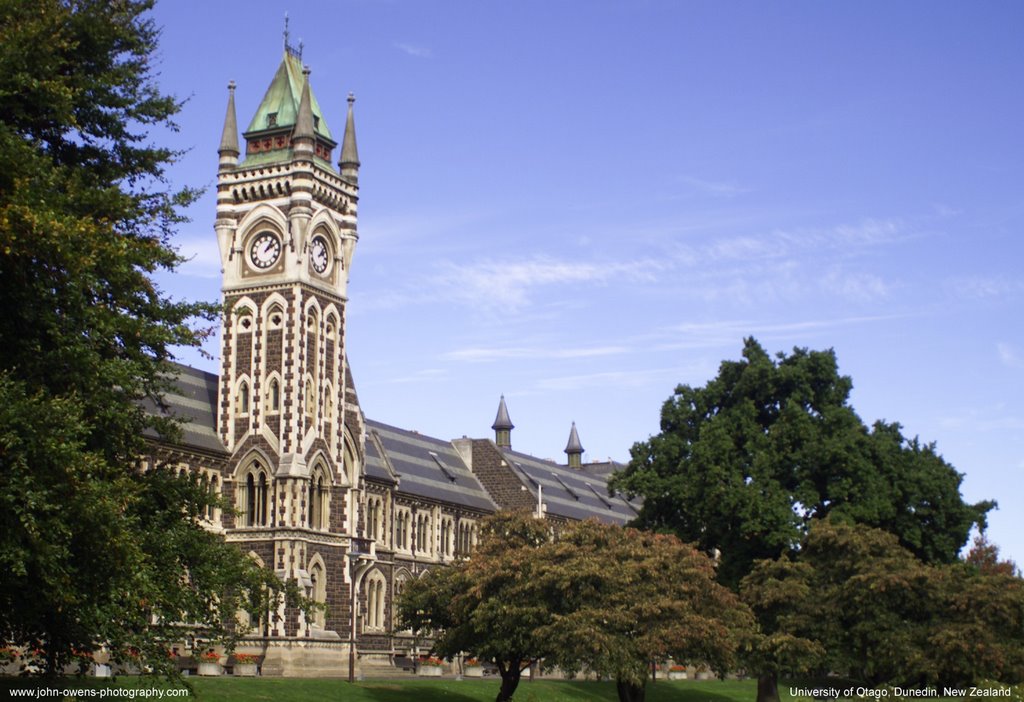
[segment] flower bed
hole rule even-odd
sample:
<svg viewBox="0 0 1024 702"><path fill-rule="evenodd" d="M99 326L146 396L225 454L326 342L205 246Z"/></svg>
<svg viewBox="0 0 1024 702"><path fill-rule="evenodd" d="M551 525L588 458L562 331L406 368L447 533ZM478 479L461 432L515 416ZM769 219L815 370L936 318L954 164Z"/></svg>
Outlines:
<svg viewBox="0 0 1024 702"><path fill-rule="evenodd" d="M442 677L444 669L444 661L433 657L424 657L420 659L417 674L424 677Z"/></svg>
<svg viewBox="0 0 1024 702"><path fill-rule="evenodd" d="M222 673L222 668L220 663L221 655L213 650L210 650L199 655L198 675L203 676L220 676Z"/></svg>

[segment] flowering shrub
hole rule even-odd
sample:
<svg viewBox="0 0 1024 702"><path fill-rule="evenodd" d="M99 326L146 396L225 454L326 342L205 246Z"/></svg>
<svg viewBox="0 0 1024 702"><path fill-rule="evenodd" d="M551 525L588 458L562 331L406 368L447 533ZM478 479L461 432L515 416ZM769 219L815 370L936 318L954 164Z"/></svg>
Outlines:
<svg viewBox="0 0 1024 702"><path fill-rule="evenodd" d="M237 664L251 664L256 663L259 657L253 654L239 653L234 654L234 659Z"/></svg>
<svg viewBox="0 0 1024 702"><path fill-rule="evenodd" d="M212 650L202 653L200 657L202 661L207 662L213 662L215 663L220 661L220 654Z"/></svg>
<svg viewBox="0 0 1024 702"><path fill-rule="evenodd" d="M670 672L681 672L686 671L686 666L679 664L674 664L669 667Z"/></svg>
<svg viewBox="0 0 1024 702"><path fill-rule="evenodd" d="M475 658L467 658L464 662L466 666L476 666L480 665L479 661Z"/></svg>
<svg viewBox="0 0 1024 702"><path fill-rule="evenodd" d="M20 657L18 651L9 647L0 648L0 664L7 664L15 661Z"/></svg>
<svg viewBox="0 0 1024 702"><path fill-rule="evenodd" d="M425 656L420 658L420 666L437 666L439 667L444 665L444 662L440 659L430 656Z"/></svg>

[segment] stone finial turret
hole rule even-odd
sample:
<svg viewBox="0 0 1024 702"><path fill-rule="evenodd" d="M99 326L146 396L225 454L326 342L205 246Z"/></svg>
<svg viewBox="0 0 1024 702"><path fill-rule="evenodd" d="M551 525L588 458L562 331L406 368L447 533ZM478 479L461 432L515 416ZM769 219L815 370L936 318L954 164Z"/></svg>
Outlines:
<svg viewBox="0 0 1024 702"><path fill-rule="evenodd" d="M511 430L515 428L510 419L503 394L500 399L496 418L492 428L495 432L495 443L500 448L511 448Z"/></svg>
<svg viewBox="0 0 1024 702"><path fill-rule="evenodd" d="M348 99L348 109L339 164L341 175L354 183L358 181L358 171L360 164L357 147L354 120L354 108L355 96L349 92Z"/></svg>
<svg viewBox="0 0 1024 702"><path fill-rule="evenodd" d="M310 86L309 81L310 69L307 67L303 67L303 83L301 95L299 103L293 135L293 144L302 139L308 139L311 144L315 137L314 130L315 126L310 94Z"/></svg>
<svg viewBox="0 0 1024 702"><path fill-rule="evenodd" d="M580 441L576 427L575 422L573 422L565 451L568 457L568 465L572 468L582 468L582 456L584 449Z"/></svg>
<svg viewBox="0 0 1024 702"><path fill-rule="evenodd" d="M237 165L240 153L239 149L238 132L234 96L236 85L232 80L228 85L229 95L221 142L218 150L221 167Z"/></svg>

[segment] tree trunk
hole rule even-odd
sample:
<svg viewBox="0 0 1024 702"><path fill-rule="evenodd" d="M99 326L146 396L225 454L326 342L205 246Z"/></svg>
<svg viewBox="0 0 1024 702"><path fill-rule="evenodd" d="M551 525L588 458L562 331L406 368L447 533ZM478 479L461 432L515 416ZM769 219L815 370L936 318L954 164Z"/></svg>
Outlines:
<svg viewBox="0 0 1024 702"><path fill-rule="evenodd" d="M778 690L778 676L776 672L770 673L763 673L758 677L757 698L757 702L780 702Z"/></svg>
<svg viewBox="0 0 1024 702"><path fill-rule="evenodd" d="M507 702L511 701L520 681L521 671L518 664L509 666L506 670L504 667L499 666L499 670L502 680L501 686L495 702Z"/></svg>
<svg viewBox="0 0 1024 702"><path fill-rule="evenodd" d="M617 679L616 684L619 702L644 702L645 698L645 684L638 685Z"/></svg>

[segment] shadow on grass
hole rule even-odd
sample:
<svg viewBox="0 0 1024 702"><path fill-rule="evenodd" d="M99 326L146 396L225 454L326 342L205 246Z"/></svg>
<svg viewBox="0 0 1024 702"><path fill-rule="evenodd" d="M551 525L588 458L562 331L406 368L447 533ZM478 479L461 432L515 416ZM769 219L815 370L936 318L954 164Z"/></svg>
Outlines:
<svg viewBox="0 0 1024 702"><path fill-rule="evenodd" d="M150 678L122 677L112 681L89 678L36 679L0 678L0 700L18 699L10 689L46 688L47 694L22 699L83 701L100 699L95 693L74 695L75 690L115 687L132 689L129 694L106 694L110 699L133 700L172 700L195 702L301 702L324 700L348 702L491 702L497 695L501 683L495 679L473 680L434 679L368 680L351 685L342 679L280 678L238 678L224 676L213 678L189 678L179 683ZM661 681L647 684L647 702L752 702L756 694L756 685L751 681ZM608 682L539 680L534 682L523 681L516 692L515 702L617 702L615 684ZM181 690L187 685L190 689L188 695L159 695L160 690Z"/></svg>

